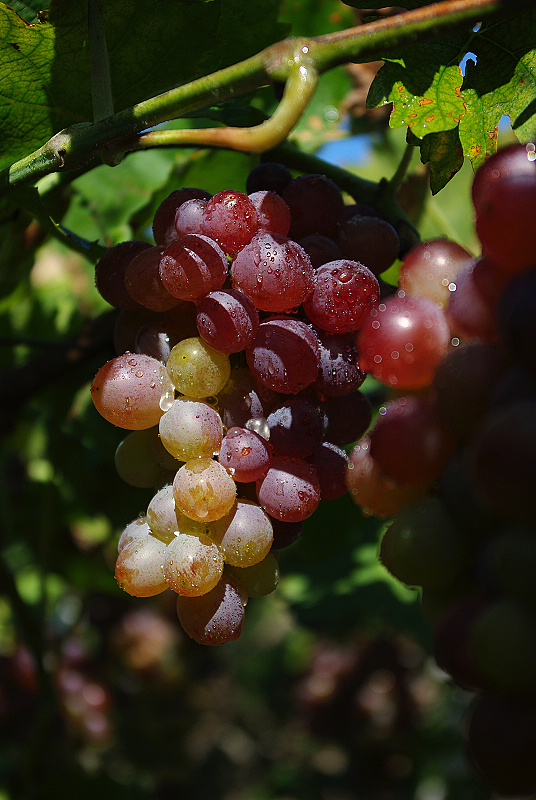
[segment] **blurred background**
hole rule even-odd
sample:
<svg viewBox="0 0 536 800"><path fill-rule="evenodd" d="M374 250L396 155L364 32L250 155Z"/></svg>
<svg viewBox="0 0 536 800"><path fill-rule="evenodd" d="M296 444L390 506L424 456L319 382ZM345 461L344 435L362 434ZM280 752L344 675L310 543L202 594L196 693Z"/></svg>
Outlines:
<svg viewBox="0 0 536 800"><path fill-rule="evenodd" d="M92 405L88 386L99 367L114 354L112 340L115 315L95 291L94 261L50 238L41 224L21 214L10 221L0 246L0 430L2 434L0 496L0 800L58 797L173 800L177 798L236 800L481 800L491 794L468 769L463 755L463 722L470 696L447 682L430 655L430 631L421 617L417 593L398 585L377 562L377 544L383 525L362 515L348 497L326 502L306 523L299 540L280 553L281 584L273 595L249 601L241 639L218 648L199 647L181 632L171 591L150 600L131 598L118 588L113 577L118 538L125 525L144 512L152 493L122 484L114 469L114 451L125 434L100 418ZM212 192L231 188L241 190L256 159L230 152L182 150L131 154L114 170L104 165L81 176L57 193L56 219L79 236L108 246L127 239L150 238L151 218L160 201L175 187L198 186ZM379 64L353 64L325 74L309 109L290 139L302 149L374 181L394 174L406 148L404 131L388 129L389 107L367 111L365 97ZM430 195L427 171L415 153L398 199L425 239L445 235L475 251L469 196L471 168L467 164L438 196ZM283 3L283 15L303 36L358 23L359 14L336 0L292 2ZM274 95L266 89L253 102L263 112L273 107Z"/></svg>

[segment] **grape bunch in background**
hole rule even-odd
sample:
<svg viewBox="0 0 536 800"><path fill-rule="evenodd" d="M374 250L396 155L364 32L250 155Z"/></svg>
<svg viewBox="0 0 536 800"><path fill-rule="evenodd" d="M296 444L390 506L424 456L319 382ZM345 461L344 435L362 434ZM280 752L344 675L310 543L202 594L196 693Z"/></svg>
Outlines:
<svg viewBox="0 0 536 800"><path fill-rule="evenodd" d="M468 749L487 782L504 795L536 791L536 619L534 506L536 502L536 237L531 228L536 199L535 147L516 146L499 151L477 173L472 187L477 230L483 253L476 258L451 240L426 241L403 255L396 231L369 206L345 205L337 186L319 174L293 178L283 166L265 163L249 174L246 193L225 190L212 197L200 189L179 189L166 198L154 216L154 245L130 241L112 248L96 267L96 283L105 300L122 310L115 330L117 357L101 368L91 387L96 408L112 424L131 430L115 454L118 472L128 483L157 490L144 515L127 526L120 539L115 578L130 595L151 596L170 588L176 592L178 617L186 633L202 644L219 644L239 637L247 598L271 593L278 580L277 550L292 543L319 503L349 492L362 513L389 520L380 545L380 559L395 578L421 589L423 612L434 629L436 659L457 683L476 692L468 730ZM389 399L375 414L360 388L367 374L382 384ZM379 277L402 255L398 286L390 286Z"/></svg>

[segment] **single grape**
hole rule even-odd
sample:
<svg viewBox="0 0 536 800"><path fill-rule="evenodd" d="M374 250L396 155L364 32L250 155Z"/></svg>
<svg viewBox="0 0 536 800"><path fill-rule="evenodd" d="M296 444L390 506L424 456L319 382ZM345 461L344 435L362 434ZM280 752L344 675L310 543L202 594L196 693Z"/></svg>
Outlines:
<svg viewBox="0 0 536 800"><path fill-rule="evenodd" d="M360 367L355 335L353 332L344 334L329 334L317 328L315 331L318 339L320 356L320 363L318 376L314 383L314 387L320 395L335 396L343 396L351 393L358 389L365 380L366 374Z"/></svg>
<svg viewBox="0 0 536 800"><path fill-rule="evenodd" d="M162 280L160 272L160 261L165 248L156 246L151 248L143 250L130 261L125 271L125 285L128 292L135 301L153 311L160 312L166 311L177 305L177 298L170 293Z"/></svg>
<svg viewBox="0 0 536 800"><path fill-rule="evenodd" d="M192 398L200 399L217 395L225 385L230 377L231 369L229 358L224 354L217 351L210 347L199 337L192 337L181 341L172 350L166 364L166 368L173 383L180 393Z"/></svg>
<svg viewBox="0 0 536 800"><path fill-rule="evenodd" d="M352 447L349 456L349 461L346 474L346 481L349 493L353 501L365 516L376 516L379 520L394 516L411 503L423 496L427 490L427 484L399 484L384 475L370 454L370 441L367 437Z"/></svg>
<svg viewBox="0 0 536 800"><path fill-rule="evenodd" d="M357 335L357 344L362 367L384 384L400 389L418 389L431 385L438 364L446 353L450 340L450 331L443 311L432 301L426 298L414 297L399 292L371 310Z"/></svg>
<svg viewBox="0 0 536 800"><path fill-rule="evenodd" d="M430 496L418 500L402 509L393 523L388 527L383 536L380 547L380 560L393 576L407 585L436 588L447 587L465 568L468 561L468 554L464 540L446 512L441 502L437 498Z"/></svg>
<svg viewBox="0 0 536 800"><path fill-rule="evenodd" d="M166 368L158 360L142 355L135 355L128 352L109 361L97 372L91 387L92 398L97 411L111 424L131 430L139 430L155 426L164 412L173 402L174 388Z"/></svg>
<svg viewBox="0 0 536 800"><path fill-rule="evenodd" d="M163 250L159 263L159 272L162 283L173 297L183 300L193 301L223 286L228 272L228 263L224 252L216 242L206 236L198 234L187 234L174 241Z"/></svg>
<svg viewBox="0 0 536 800"><path fill-rule="evenodd" d="M321 403L321 407L326 416L327 423L324 436L326 440L340 447L344 447L360 439L369 427L372 417L372 406L366 395L357 390L343 396L326 397Z"/></svg>
<svg viewBox="0 0 536 800"><path fill-rule="evenodd" d="M277 559L271 551L259 563L246 567L226 566L225 571L235 578L239 584L243 587L248 597L260 597L265 596L273 592L277 587L279 580L279 565Z"/></svg>
<svg viewBox="0 0 536 800"><path fill-rule="evenodd" d="M203 211L203 233L218 243L224 252L234 254L249 243L258 230L258 221L257 210L246 194L231 190L226 190L218 193L208 200Z"/></svg>
<svg viewBox="0 0 536 800"><path fill-rule="evenodd" d="M398 285L400 289L411 295L429 298L444 308L448 305L450 294L456 287L455 281L458 274L472 259L471 254L458 244L447 239L435 239L420 243L414 247L405 255L400 270Z"/></svg>
<svg viewBox="0 0 536 800"><path fill-rule="evenodd" d="M288 522L299 522L309 517L316 509L320 500L320 485L314 467L302 459L283 457L274 457L270 467L265 476L257 482L257 494L259 502L269 515L277 519Z"/></svg>
<svg viewBox="0 0 536 800"><path fill-rule="evenodd" d="M177 399L159 421L159 433L163 445L174 458L187 461L192 458L204 456L211 456L219 451L223 435L223 427L221 419L217 411L206 403L188 398L182 397Z"/></svg>
<svg viewBox="0 0 536 800"><path fill-rule="evenodd" d="M174 224L177 236L175 238L190 234L203 234L203 217L204 211L207 201L206 199L193 199L185 202L176 211Z"/></svg>
<svg viewBox="0 0 536 800"><path fill-rule="evenodd" d="M319 407L313 401L301 396L294 396L275 406L267 418L270 435L269 440L275 454L300 458L306 458L311 455L321 443L324 435L325 419Z"/></svg>
<svg viewBox="0 0 536 800"><path fill-rule="evenodd" d="M338 447L334 444L326 441L319 446L307 460L314 466L320 485L322 500L334 499L343 495L347 492L346 476L349 459L345 451Z"/></svg>
<svg viewBox="0 0 536 800"><path fill-rule="evenodd" d="M176 473L173 484L174 495L177 508L187 517L195 521L206 523L219 519L229 512L236 498L236 486L233 479L221 464L206 457L190 459Z"/></svg>
<svg viewBox="0 0 536 800"><path fill-rule="evenodd" d="M237 567L244 568L258 563L266 557L272 545L273 537L272 525L269 517L258 505L250 501L239 499L227 515L209 524L209 534L211 538L222 550L225 563Z"/></svg>
<svg viewBox="0 0 536 800"><path fill-rule="evenodd" d="M280 196L272 191L262 190L249 194L249 199L256 209L257 213L259 231L266 231L284 236L288 234L291 222L291 217L289 208Z"/></svg>
<svg viewBox="0 0 536 800"><path fill-rule="evenodd" d="M280 317L267 320L261 323L252 345L246 352L247 363L254 377L269 388L281 393L296 394L311 384L317 377L319 365L319 353L318 342L314 333L306 324L296 319Z"/></svg>
<svg viewBox="0 0 536 800"><path fill-rule="evenodd" d="M151 247L148 243L140 241L127 241L109 248L95 266L95 280L97 289L102 297L111 305L117 308L138 308L139 304L129 293L125 285L125 273L130 262L135 256Z"/></svg>
<svg viewBox="0 0 536 800"><path fill-rule="evenodd" d="M135 430L129 433L119 444L115 453L115 466L120 478L130 485L140 488L151 488L163 484L170 473L160 465L154 457L153 450L154 428L149 428L142 430Z"/></svg>
<svg viewBox="0 0 536 800"><path fill-rule="evenodd" d="M365 265L375 275L379 275L390 267L398 257L400 249L400 242L397 232L389 222L376 216L367 216L355 215L339 225L336 241L340 248L344 258L351 259Z"/></svg>
<svg viewBox="0 0 536 800"><path fill-rule="evenodd" d="M378 303L380 296L379 284L372 272L360 263L344 259L339 261L331 262L319 268L316 272L313 294L303 303L304 310L310 320L319 328L331 334L347 333L358 329L370 310Z"/></svg>
<svg viewBox="0 0 536 800"><path fill-rule="evenodd" d="M255 192L265 190L272 191L280 194L292 180L292 176L287 167L282 164L275 162L263 162L258 165L249 173L246 183L246 187L248 195Z"/></svg>
<svg viewBox="0 0 536 800"><path fill-rule="evenodd" d="M240 250L231 267L231 275L233 287L238 289L250 299L258 309L273 312L284 312L299 306L310 295L313 288L313 268L305 251L295 242L280 235L262 231L252 238L251 242Z"/></svg>
<svg viewBox="0 0 536 800"><path fill-rule="evenodd" d="M186 202L195 199L207 200L211 197L210 193L204 190L196 188L183 187L170 193L162 202L157 209L154 216L152 228L155 241L157 245L166 246L179 237L175 227L175 220L177 212L182 205Z"/></svg>
<svg viewBox="0 0 536 800"><path fill-rule="evenodd" d="M224 436L219 453L218 460L229 472L235 481L249 483L257 480L265 474L271 462L271 447L265 439L255 432L241 427L231 427Z"/></svg>
<svg viewBox="0 0 536 800"><path fill-rule="evenodd" d="M289 235L295 240L311 234L319 233L333 238L344 213L344 204L341 193L335 183L325 176L316 174L309 174L293 179L281 194L290 209L292 221Z"/></svg>
<svg viewBox="0 0 536 800"><path fill-rule="evenodd" d="M163 566L166 544L150 534L145 537L136 538L123 546L118 554L115 570L115 577L119 586L130 595L138 597L150 597L161 593L167 589L168 585L164 577Z"/></svg>
<svg viewBox="0 0 536 800"><path fill-rule="evenodd" d="M224 561L222 551L212 539L205 535L178 532L174 539L166 548L163 569L165 578L168 584L177 594L187 597L196 597L205 594L213 589L219 581L223 573Z"/></svg>
<svg viewBox="0 0 536 800"><path fill-rule="evenodd" d="M446 461L454 449L454 442L450 434L441 423L434 406L427 398L415 396L402 396L380 408L380 413L370 434L371 454L384 474L399 483L430 483L438 477Z"/></svg>
<svg viewBox="0 0 536 800"><path fill-rule="evenodd" d="M187 635L200 644L215 646L238 639L240 635L244 615L243 590L239 589L231 576L224 575L211 591L201 596L195 597L178 596L177 601L177 612L179 621Z"/></svg>
<svg viewBox="0 0 536 800"><path fill-rule="evenodd" d="M302 238L298 242L308 255L311 261L313 268L316 269L330 262L341 260L343 255L338 245L334 240L320 234L312 234Z"/></svg>
<svg viewBox="0 0 536 800"><path fill-rule="evenodd" d="M237 353L250 346L258 329L259 323L259 314L252 301L237 289L222 289L208 293L199 303L197 315L197 326L200 337L212 348L226 354Z"/></svg>
<svg viewBox="0 0 536 800"><path fill-rule="evenodd" d="M172 541L178 529L178 522L172 486L168 484L158 491L153 497L148 505L146 517L149 527L153 535L167 544Z"/></svg>

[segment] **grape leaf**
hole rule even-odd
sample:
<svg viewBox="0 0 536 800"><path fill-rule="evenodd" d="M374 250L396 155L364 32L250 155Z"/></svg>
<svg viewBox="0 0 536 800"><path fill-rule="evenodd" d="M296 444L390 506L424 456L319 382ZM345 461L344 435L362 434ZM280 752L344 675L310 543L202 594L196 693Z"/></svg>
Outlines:
<svg viewBox="0 0 536 800"><path fill-rule="evenodd" d="M499 121L503 115L509 116L515 133L522 143L536 138L536 10L514 16L504 22L484 25L471 41L470 50L476 55L477 63L468 62L462 92L467 111L460 123L460 137L465 154L470 158L475 168L491 154L495 152Z"/></svg>
<svg viewBox="0 0 536 800"><path fill-rule="evenodd" d="M420 140L430 132L437 132L455 127L466 110L460 92L463 79L458 63L447 63L457 58L458 48L455 44L451 47L442 46L440 59L442 63L438 64L438 46L434 43L424 43L416 48L419 54L409 56L407 66L405 59L388 60L371 85L367 105L374 107L393 102L393 108L389 124L394 128L406 124Z"/></svg>
<svg viewBox="0 0 536 800"><path fill-rule="evenodd" d="M438 193L459 170L463 163L464 156L457 127L447 130L427 134L422 140L418 140L408 128L408 143L420 146L422 164L428 164L430 188L433 195Z"/></svg>
<svg viewBox="0 0 536 800"><path fill-rule="evenodd" d="M277 22L278 4L270 0L259 0L254 4L245 4L239 0L175 0L171 3L148 3L143 0L110 0L103 6L104 26L106 32L115 111L119 111L158 93L248 57L286 34L288 28ZM30 25L5 4L0 3L0 69L2 76L0 99L0 133L3 143L0 170L47 141L55 132L74 123L92 120L92 111L87 26L87 1L52 0L45 22Z"/></svg>
<svg viewBox="0 0 536 800"><path fill-rule="evenodd" d="M433 180L435 191L445 185L461 166L462 161L457 154L457 136L427 137L429 133L438 134L459 127L459 139L464 155L470 158L475 168L496 149L499 119L504 115L510 116L514 130L521 141L530 141L536 134L536 11L514 14L497 22L486 22L478 31L462 30L427 41L422 41L397 53L386 54L386 62L372 84L367 103L371 107L393 103L390 124L393 128L407 125L421 142L421 160L433 164ZM461 77L460 64L467 54L473 54L478 63L467 61L465 78Z"/></svg>

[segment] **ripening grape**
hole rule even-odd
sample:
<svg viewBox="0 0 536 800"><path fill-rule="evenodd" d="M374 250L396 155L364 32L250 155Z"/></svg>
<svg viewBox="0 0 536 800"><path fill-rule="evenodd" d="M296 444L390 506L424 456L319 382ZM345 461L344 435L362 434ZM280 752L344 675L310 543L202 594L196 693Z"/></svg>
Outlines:
<svg viewBox="0 0 536 800"><path fill-rule="evenodd" d="M118 554L115 570L115 575L118 585L130 595L138 597L150 597L161 593L168 588L163 569L166 548L166 544L150 534L146 536L137 537L122 547Z"/></svg>
<svg viewBox="0 0 536 800"><path fill-rule="evenodd" d="M225 570L235 578L244 589L248 597L258 597L265 596L273 592L277 587L279 580L279 565L276 556L270 551L262 560L251 566L246 567L226 566Z"/></svg>
<svg viewBox="0 0 536 800"><path fill-rule="evenodd" d="M209 534L212 540L218 544L222 551L225 562L230 565L237 567L246 567L254 565L263 560L270 550L273 539L273 531L270 519L263 509L251 501L238 499L228 514L214 522L210 523Z"/></svg>
<svg viewBox="0 0 536 800"><path fill-rule="evenodd" d="M213 646L236 640L240 636L244 613L244 603L242 597L243 590L239 589L231 576L224 575L212 590L203 595L195 597L178 596L177 601L177 612L179 621L187 635L200 644Z"/></svg>
<svg viewBox="0 0 536 800"><path fill-rule="evenodd" d="M173 348L166 364L166 368L173 383L180 393L190 398L201 399L217 395L225 385L230 376L231 370L228 356L211 348L200 337L191 337L180 342Z"/></svg>
<svg viewBox="0 0 536 800"><path fill-rule="evenodd" d="M168 484L158 491L151 500L147 508L146 519L152 534L167 544L173 539L178 529L178 522L172 486Z"/></svg>
<svg viewBox="0 0 536 800"><path fill-rule="evenodd" d="M97 410L108 422L119 427L131 430L141 430L155 426L164 412L173 402L174 388L168 372L162 363L148 356L133 354L128 352L109 361L97 372L91 387L92 399Z"/></svg>
<svg viewBox="0 0 536 800"><path fill-rule="evenodd" d="M184 397L175 400L173 404L161 418L159 424L159 430L160 438L165 448L173 457L182 461L187 461L192 458L203 456L211 456L218 452L222 441L223 429L221 418L217 411L205 402Z"/></svg>
<svg viewBox="0 0 536 800"><path fill-rule="evenodd" d="M236 484L225 468L219 463L207 457L191 459L177 471L173 484L174 497L178 509L186 516L193 520L204 523L219 519L229 512L236 498Z"/></svg>
<svg viewBox="0 0 536 800"><path fill-rule="evenodd" d="M282 521L293 522L299 522L309 517L316 509L320 500L320 486L314 467L302 459L285 457L273 457L270 467L265 476L257 482L257 494L259 502L269 515Z"/></svg>
<svg viewBox="0 0 536 800"><path fill-rule="evenodd" d="M357 336L357 344L362 367L371 373L376 379L389 386L400 389L419 389L430 385L438 364L446 353L450 340L450 331L443 311L432 301L425 298L413 297L400 292L381 303L370 311Z"/></svg>
<svg viewBox="0 0 536 800"><path fill-rule="evenodd" d="M214 588L222 576L224 564L223 552L214 541L204 534L184 533L178 531L176 536L166 549L163 568L165 578L168 584L177 594L187 597L195 597L205 594Z"/></svg>

